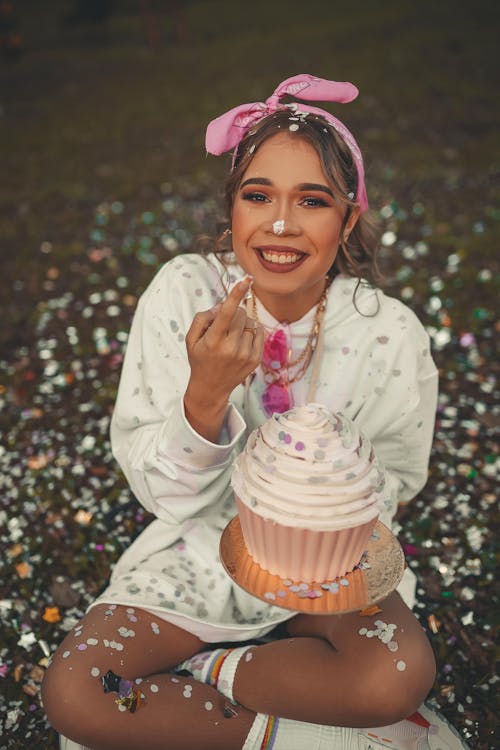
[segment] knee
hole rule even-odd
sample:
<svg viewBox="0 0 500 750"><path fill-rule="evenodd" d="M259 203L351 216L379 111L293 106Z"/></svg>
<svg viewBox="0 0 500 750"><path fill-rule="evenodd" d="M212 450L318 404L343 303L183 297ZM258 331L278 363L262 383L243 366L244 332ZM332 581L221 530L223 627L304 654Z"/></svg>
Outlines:
<svg viewBox="0 0 500 750"><path fill-rule="evenodd" d="M41 695L43 707L50 725L60 733L72 739L80 740L79 734L82 727L88 727L91 716L85 716L85 686L83 682L83 676L78 669L70 671L62 665L60 661L56 659L49 667L46 672L41 687Z"/></svg>
<svg viewBox="0 0 500 750"><path fill-rule="evenodd" d="M371 678L365 681L365 693L366 705L370 705L371 726L388 726L404 719L416 712L428 694L434 682L436 673L435 662L429 643L421 651L417 648L406 661L402 658L398 659L389 659L382 666L379 662L378 668L372 672Z"/></svg>
<svg viewBox="0 0 500 750"><path fill-rule="evenodd" d="M41 687L41 695L43 707L47 716L48 721L53 728L64 733L65 728L61 725L66 723L65 719L67 715L67 702L68 694L66 689L68 678L67 670L63 670L57 661L49 666L45 674Z"/></svg>

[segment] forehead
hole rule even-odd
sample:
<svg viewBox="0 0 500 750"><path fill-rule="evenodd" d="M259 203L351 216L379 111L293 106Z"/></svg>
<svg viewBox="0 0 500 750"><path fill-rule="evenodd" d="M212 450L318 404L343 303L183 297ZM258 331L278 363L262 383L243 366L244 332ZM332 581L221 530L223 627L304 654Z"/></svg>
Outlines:
<svg viewBox="0 0 500 750"><path fill-rule="evenodd" d="M288 180L298 183L320 181L328 183L327 177L324 173L319 156L314 147L299 136L293 136L286 133L278 133L265 140L259 147L244 174L243 179L254 177L266 177L273 181Z"/></svg>

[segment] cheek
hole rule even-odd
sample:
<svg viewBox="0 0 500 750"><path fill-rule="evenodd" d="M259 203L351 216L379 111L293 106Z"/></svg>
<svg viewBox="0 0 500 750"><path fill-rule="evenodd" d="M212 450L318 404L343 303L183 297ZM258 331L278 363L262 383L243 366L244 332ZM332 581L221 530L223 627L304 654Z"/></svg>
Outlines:
<svg viewBox="0 0 500 750"><path fill-rule="evenodd" d="M337 253L340 240L340 226L332 225L332 222L325 222L321 225L317 225L315 229L315 234L317 245L323 253L329 255Z"/></svg>
<svg viewBox="0 0 500 750"><path fill-rule="evenodd" d="M233 248L237 249L241 244L245 242L252 230L252 223L248 214L248 212L241 208L235 208L233 211L231 224Z"/></svg>
<svg viewBox="0 0 500 750"><path fill-rule="evenodd" d="M338 246L330 248L328 252L326 250L322 256L323 262L323 269L326 274L334 263L338 254Z"/></svg>
<svg viewBox="0 0 500 750"><path fill-rule="evenodd" d="M245 212L242 207L237 203L233 208L233 212L231 216L231 224L233 231L238 230L245 222Z"/></svg>
<svg viewBox="0 0 500 750"><path fill-rule="evenodd" d="M247 262L249 253L246 250L248 244L248 240L250 233L248 218L243 210L234 209L232 214L231 225L232 234L231 237L232 248L238 262L246 273L252 273Z"/></svg>
<svg viewBox="0 0 500 750"><path fill-rule="evenodd" d="M235 237L241 235L244 222L242 221L241 212L239 211L234 211L232 216L231 225L232 232L233 236L233 243Z"/></svg>

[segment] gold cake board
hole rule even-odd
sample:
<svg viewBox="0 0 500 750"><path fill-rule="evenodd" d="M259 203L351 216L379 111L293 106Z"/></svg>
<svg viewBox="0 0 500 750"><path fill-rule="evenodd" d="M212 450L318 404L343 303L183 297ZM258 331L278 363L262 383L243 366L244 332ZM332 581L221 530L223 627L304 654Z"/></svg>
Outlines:
<svg viewBox="0 0 500 750"><path fill-rule="evenodd" d="M235 516L223 531L220 542L220 557L226 571L234 582L249 593L269 604L297 612L320 615L345 613L364 609L386 598L397 586L403 575L405 564L403 551L397 539L385 525L378 521L370 539L361 567L339 578L323 582L313 582L291 581L270 573L259 566L249 554L244 542L239 516Z"/></svg>

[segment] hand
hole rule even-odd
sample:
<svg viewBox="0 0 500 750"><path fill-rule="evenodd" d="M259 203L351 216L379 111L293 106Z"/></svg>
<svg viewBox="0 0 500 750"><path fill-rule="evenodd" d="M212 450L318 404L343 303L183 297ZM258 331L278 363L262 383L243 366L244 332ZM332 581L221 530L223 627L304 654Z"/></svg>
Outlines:
<svg viewBox="0 0 500 750"><path fill-rule="evenodd" d="M260 363L264 342L264 330L256 321L247 316L246 312L240 305L249 289L250 281L246 279L236 284L224 302L209 310L196 314L186 337L188 358L191 368L191 375L184 399L186 415L194 429L211 441L215 441L219 434L230 394Z"/></svg>

